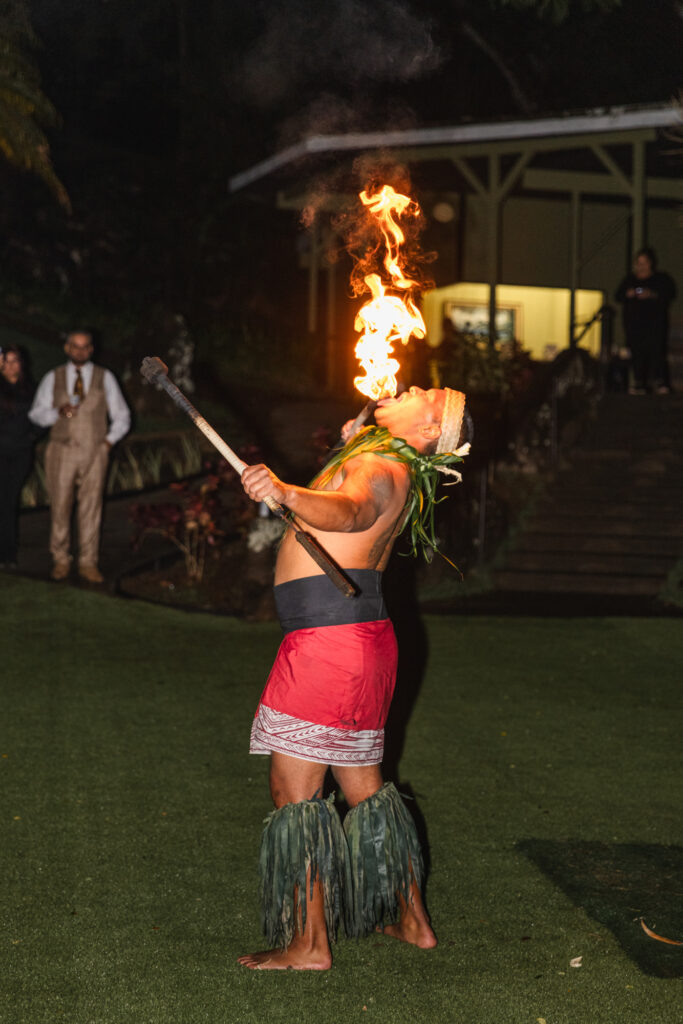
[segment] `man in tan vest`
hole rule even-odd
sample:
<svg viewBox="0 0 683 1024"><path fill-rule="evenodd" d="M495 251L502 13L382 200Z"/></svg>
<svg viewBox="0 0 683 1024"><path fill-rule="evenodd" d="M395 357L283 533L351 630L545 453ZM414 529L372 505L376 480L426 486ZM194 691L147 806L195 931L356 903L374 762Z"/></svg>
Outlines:
<svg viewBox="0 0 683 1024"><path fill-rule="evenodd" d="M52 580L65 580L69 575L71 559L70 552L71 514L75 495L78 499L79 577L91 583L103 583L103 578L97 566L104 485L110 449L129 431L130 411L113 374L92 362L93 336L88 330L73 330L68 334L64 348L69 361L46 375L39 384L29 417L35 424L51 429L45 456L46 485L51 507L50 551L53 559Z"/></svg>

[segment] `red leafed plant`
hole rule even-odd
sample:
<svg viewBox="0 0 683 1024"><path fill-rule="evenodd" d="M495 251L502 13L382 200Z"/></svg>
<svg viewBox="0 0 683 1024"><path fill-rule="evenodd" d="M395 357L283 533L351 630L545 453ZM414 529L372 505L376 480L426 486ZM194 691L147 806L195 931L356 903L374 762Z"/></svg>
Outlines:
<svg viewBox="0 0 683 1024"><path fill-rule="evenodd" d="M132 546L139 549L146 535L159 534L172 542L183 553L188 583L202 581L208 548L218 548L226 535L226 530L222 528L224 521L229 519L231 527L238 529L253 517L255 508L243 492L239 479L225 461L221 460L199 481L193 483L186 481L169 485L178 497L178 502L131 505L130 517L134 527Z"/></svg>

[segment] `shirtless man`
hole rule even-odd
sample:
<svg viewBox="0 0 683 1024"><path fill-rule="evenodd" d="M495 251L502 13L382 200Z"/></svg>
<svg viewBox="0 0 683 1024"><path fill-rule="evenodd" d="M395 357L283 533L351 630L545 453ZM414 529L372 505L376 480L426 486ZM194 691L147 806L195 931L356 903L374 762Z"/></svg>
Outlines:
<svg viewBox="0 0 683 1024"><path fill-rule="evenodd" d="M246 468L241 481L250 498L259 502L269 495L290 509L356 583L361 594L351 599L341 596L288 531L279 550L275 573L275 598L285 636L257 710L251 737L251 753L271 754L270 787L275 808L265 825L260 856L262 923L268 941L277 948L240 957L238 962L251 969L326 970L332 963L330 944L342 919L347 933L358 937L376 929L421 948L432 948L437 942L422 901L422 858L413 821L392 784L384 784L380 770L385 722L395 683L396 641L381 595L381 574L403 523L412 480L406 463L366 451L347 460L327 482L312 489L283 483L263 464ZM460 435L465 397L458 391L412 387L398 398L379 401L376 422L423 454L455 452ZM350 809L342 826L331 798L322 800L323 782L329 766Z"/></svg>

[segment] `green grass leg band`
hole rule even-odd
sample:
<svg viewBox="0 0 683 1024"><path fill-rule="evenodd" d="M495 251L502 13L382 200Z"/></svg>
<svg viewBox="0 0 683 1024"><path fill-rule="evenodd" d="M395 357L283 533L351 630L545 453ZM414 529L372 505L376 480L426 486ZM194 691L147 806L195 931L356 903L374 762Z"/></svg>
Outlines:
<svg viewBox="0 0 683 1024"><path fill-rule="evenodd" d="M399 894L408 902L410 885L414 879L421 888L423 875L423 862L415 825L393 783L386 783L379 791L350 810L345 819L344 826L349 848L352 878L352 897L348 902L346 931L357 938L369 934L377 925L397 923L399 914Z"/></svg>
<svg viewBox="0 0 683 1024"><path fill-rule="evenodd" d="M287 949L295 933L297 914L300 914L301 930L305 929L308 901L312 896L316 879L322 884L326 925L329 939L334 943L342 913L345 891L350 885L347 844L332 794L327 800L317 799L287 804L271 813L266 820L261 842L259 865L261 884L261 921L264 934L271 945Z"/></svg>

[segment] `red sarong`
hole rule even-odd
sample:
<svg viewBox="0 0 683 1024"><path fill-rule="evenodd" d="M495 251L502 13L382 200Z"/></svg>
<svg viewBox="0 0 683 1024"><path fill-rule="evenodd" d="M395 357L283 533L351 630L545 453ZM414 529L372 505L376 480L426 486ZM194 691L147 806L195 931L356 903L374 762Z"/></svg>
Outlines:
<svg viewBox="0 0 683 1024"><path fill-rule="evenodd" d="M260 701L272 709L303 720L323 725L354 730L379 729L384 727L395 685L397 650L393 627L389 619L378 621L300 629L287 634L283 640Z"/></svg>
<svg viewBox="0 0 683 1024"><path fill-rule="evenodd" d="M255 717L250 748L253 753L279 752L321 763L345 765L380 764L383 756L384 728L395 684L397 657L397 647L393 627L389 619L368 622L297 629L285 636L268 679Z"/></svg>

